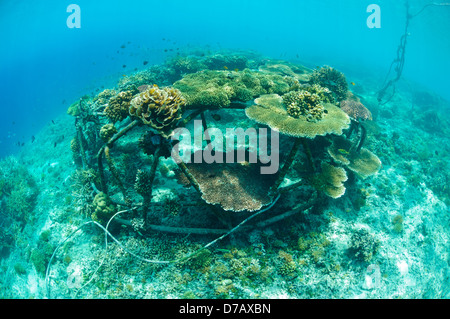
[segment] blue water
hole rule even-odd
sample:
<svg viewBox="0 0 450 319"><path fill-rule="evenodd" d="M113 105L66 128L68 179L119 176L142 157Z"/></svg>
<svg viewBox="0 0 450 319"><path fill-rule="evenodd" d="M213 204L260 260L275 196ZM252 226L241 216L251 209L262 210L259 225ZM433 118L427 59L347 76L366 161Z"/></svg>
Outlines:
<svg viewBox="0 0 450 319"><path fill-rule="evenodd" d="M18 151L17 143L27 143L47 123L65 111L68 105L84 94L90 94L100 87L113 86L121 75L143 68L142 62L157 63L174 54L176 48L207 46L212 49L230 48L235 49L250 49L272 57L303 61L312 65L330 64L344 72L350 72L382 82L395 55L405 24L405 1L324 0L320 1L289 0L273 1L264 0L192 1L179 0L159 1L93 1L79 0L74 2L81 7L81 29L69 29L66 24L68 1L24 1L2 0L0 6L0 75L1 104L0 109L0 157ZM426 9L411 21L403 77L426 87L445 98L450 99L448 84L450 45L450 7L434 6ZM370 13L366 12L367 5L377 3L381 9L381 28L368 28L366 20ZM419 11L428 1L410 0L411 13Z"/></svg>

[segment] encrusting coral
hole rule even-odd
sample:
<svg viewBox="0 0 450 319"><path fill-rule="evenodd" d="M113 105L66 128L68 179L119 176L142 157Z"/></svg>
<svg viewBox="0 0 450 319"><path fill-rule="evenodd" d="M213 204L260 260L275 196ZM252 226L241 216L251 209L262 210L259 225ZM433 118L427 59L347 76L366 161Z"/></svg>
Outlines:
<svg viewBox="0 0 450 319"><path fill-rule="evenodd" d="M164 134L171 130L177 122L182 116L184 106L186 102L180 91L170 87L159 88L159 87L155 85L135 96L131 101L129 109L129 113L131 116L139 118L144 124L149 125L157 130L161 133Z"/></svg>
<svg viewBox="0 0 450 319"><path fill-rule="evenodd" d="M268 94L255 99L255 105L250 106L245 109L247 117L259 123L267 125L273 129L290 136L312 138L316 136L323 136L329 134L341 135L344 129L348 128L350 123L350 119L346 113L336 106L330 103L322 103L323 113L321 120L315 121L308 121L307 116L301 115L297 118L290 116L286 108L283 103L283 98L277 94Z"/></svg>
<svg viewBox="0 0 450 319"><path fill-rule="evenodd" d="M354 172L363 179L364 179L378 172L381 167L381 161L377 156L365 148L363 148L358 152L352 143L343 136L337 136L333 138L332 144L327 150L330 156L337 162L344 165Z"/></svg>

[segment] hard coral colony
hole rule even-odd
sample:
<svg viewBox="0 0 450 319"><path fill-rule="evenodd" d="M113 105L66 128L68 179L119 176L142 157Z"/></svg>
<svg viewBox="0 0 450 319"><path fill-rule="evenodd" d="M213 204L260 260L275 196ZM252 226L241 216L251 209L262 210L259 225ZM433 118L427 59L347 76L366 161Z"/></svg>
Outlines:
<svg viewBox="0 0 450 319"><path fill-rule="evenodd" d="M316 70L282 61L218 55L192 59L173 59L166 66L174 78L165 87L154 84L167 82L164 71L152 72L152 68L129 77L119 90L105 90L97 96L72 104L69 113L75 117L76 133L71 144L79 171L94 170L98 178L84 185L90 190L92 219L104 226L113 221L129 227L140 220L140 235L155 230L163 232L209 234L220 236L207 247L234 232L272 225L301 211L314 207L324 196L335 199L343 196L353 173L362 178L367 178L379 170L381 163L375 154L364 148L358 149L357 144L346 135L350 130L352 120L371 119L362 109L362 103L356 99L348 100L349 93L344 74L327 66ZM175 129L182 126L192 130L191 121L200 118L204 132L215 122L208 122L209 110L245 115L247 124L265 126L281 133L286 141L283 151L284 164L276 174L265 176L258 174L258 164L246 161L212 164L177 161L171 157L172 136ZM188 187L177 195L177 213L165 219L158 215L159 194L154 190L166 180L175 178ZM301 190L306 200L287 210L278 201L283 202ZM287 255L280 253L283 274L294 274L295 262L285 262ZM144 260L157 263L176 263L196 257L195 253L164 261ZM298 161L308 162L308 168L299 176L294 172L293 163ZM176 224L165 225L163 220L170 220ZM188 208L192 206L199 206L195 213ZM223 125L235 125L232 120ZM123 164L125 154L128 164ZM212 139L205 138L208 145ZM153 79L153 83L142 80ZM129 180L135 180L131 186Z"/></svg>

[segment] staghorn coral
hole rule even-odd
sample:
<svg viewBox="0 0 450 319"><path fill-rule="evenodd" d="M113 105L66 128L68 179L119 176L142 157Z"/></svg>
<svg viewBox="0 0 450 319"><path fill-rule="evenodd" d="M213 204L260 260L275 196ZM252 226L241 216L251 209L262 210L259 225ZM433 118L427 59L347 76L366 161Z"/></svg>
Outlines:
<svg viewBox="0 0 450 319"><path fill-rule="evenodd" d="M129 114L129 108L131 100L133 97L132 91L123 91L118 94L110 99L108 103L108 106L104 109L104 113L108 119L115 123L124 120Z"/></svg>
<svg viewBox="0 0 450 319"><path fill-rule="evenodd" d="M186 102L180 91L176 89L168 87L160 88L155 85L150 88L142 92L132 99L130 104L129 113L131 116L139 118L144 124L149 125L157 130L164 135L170 130L174 128L173 127L182 116L183 108Z"/></svg>
<svg viewBox="0 0 450 319"><path fill-rule="evenodd" d="M350 141L345 138L341 136L333 137L332 145L329 146L327 150L329 154L335 161L344 165L348 168L353 171L359 176L364 179L378 172L381 167L381 162L379 158L374 154L367 149L363 148L358 152Z"/></svg>
<svg viewBox="0 0 450 319"><path fill-rule="evenodd" d="M372 115L370 111L362 104L359 98L350 93L349 92L346 99L341 101L340 104L341 109L346 113L353 119L357 121L362 120L372 120Z"/></svg>
<svg viewBox="0 0 450 319"><path fill-rule="evenodd" d="M320 173L313 177L313 185L317 190L322 191L328 196L334 198L338 198L345 194L345 188L343 183L348 179L346 173L344 169L340 167L336 167L327 163L322 162L321 167L322 169Z"/></svg>
<svg viewBox="0 0 450 319"><path fill-rule="evenodd" d="M288 115L288 110L284 107L282 97L277 94L268 94L255 99L256 104L248 107L245 110L247 117L259 123L268 125L271 128L289 136L313 138L318 135L323 136L329 134L341 135L344 129L348 128L351 119L339 108L329 103L323 103L323 115L321 119L315 122L308 121L305 115L299 115L298 119Z"/></svg>
<svg viewBox="0 0 450 319"><path fill-rule="evenodd" d="M328 88L333 94L335 98L338 102L345 99L347 96L348 87L346 79L344 74L333 68L328 66L324 66L319 69L314 70L310 77L310 84L316 84Z"/></svg>

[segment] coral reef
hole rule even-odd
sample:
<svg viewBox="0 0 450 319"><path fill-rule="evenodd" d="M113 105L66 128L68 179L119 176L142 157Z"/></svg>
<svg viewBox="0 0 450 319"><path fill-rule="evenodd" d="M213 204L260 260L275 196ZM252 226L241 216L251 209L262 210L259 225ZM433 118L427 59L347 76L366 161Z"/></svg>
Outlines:
<svg viewBox="0 0 450 319"><path fill-rule="evenodd" d="M339 108L329 103L322 103L323 109L322 118L317 121L309 121L306 117L302 115L297 118L290 116L283 104L283 98L277 94L268 94L255 99L255 105L249 106L245 111L247 116L251 119L259 123L267 125L273 129L290 136L312 138L329 134L341 135L344 129L348 128L350 121L349 116Z"/></svg>
<svg viewBox="0 0 450 319"><path fill-rule="evenodd" d="M131 116L139 118L144 124L149 125L163 134L165 134L170 131L181 117L182 116L183 108L186 102L180 91L170 87L159 88L158 86L154 85L154 86L142 92L133 98L130 104L129 113Z"/></svg>
<svg viewBox="0 0 450 319"><path fill-rule="evenodd" d="M104 109L104 113L107 118L113 123L115 123L124 120L129 114L129 109L130 103L133 97L132 91L123 91L115 96L109 99L108 106Z"/></svg>
<svg viewBox="0 0 450 319"><path fill-rule="evenodd" d="M322 191L328 196L335 199L341 197L345 192L345 187L343 183L348 179L347 175L344 169L340 167L336 167L327 163L322 162L321 167L321 173L320 173L313 177L312 183L314 187L320 191Z"/></svg>
<svg viewBox="0 0 450 319"><path fill-rule="evenodd" d="M192 106L200 106L212 108L220 108L229 106L232 101L248 101L263 94L270 93L274 93L283 94L291 90L290 83L282 76L276 74L257 72L247 69L240 71L212 71L208 70L186 75L184 78L174 83L174 87L180 90L186 97L187 105Z"/></svg>
<svg viewBox="0 0 450 319"><path fill-rule="evenodd" d="M317 84L321 86L329 89L333 94L335 98L338 102L345 99L347 96L348 86L347 81L344 74L333 68L329 66L325 66L318 69L315 69L313 73L311 74L310 79L311 84Z"/></svg>
<svg viewBox="0 0 450 319"><path fill-rule="evenodd" d="M112 136L118 132L114 124L105 124L100 130L100 136L104 142L107 142Z"/></svg>
<svg viewBox="0 0 450 319"><path fill-rule="evenodd" d="M109 196L102 192L100 192L95 196L92 204L93 208L93 212L91 216L92 220L103 223L105 223L116 213L116 209Z"/></svg>
<svg viewBox="0 0 450 319"><path fill-rule="evenodd" d="M39 193L39 189L34 178L28 170L27 167L21 164L13 157L8 157L0 161L0 214L4 216L4 219L21 224L25 222L29 222L32 218L34 209L36 204L36 200Z"/></svg>
<svg viewBox="0 0 450 319"><path fill-rule="evenodd" d="M350 241L349 247L349 251L358 259L366 262L370 262L378 250L380 246L380 242L364 228L362 228L355 231L352 235Z"/></svg>
<svg viewBox="0 0 450 319"><path fill-rule="evenodd" d="M286 61L278 60L268 60L265 64L260 66L259 69L261 71L276 74L290 78L294 79L298 82L303 83L307 83L310 79L310 75L312 74L313 70L301 65L294 64Z"/></svg>
<svg viewBox="0 0 450 319"><path fill-rule="evenodd" d="M289 115L295 118L300 118L300 116L305 116L306 120L310 122L315 122L320 121L323 117L325 110L322 103L333 103L333 98L330 91L326 88L322 88L316 84L312 86L306 87L303 89L296 91L292 91L287 93L282 96L283 102Z"/></svg>
<svg viewBox="0 0 450 319"><path fill-rule="evenodd" d="M372 115L370 111L363 105L358 97L352 94L348 94L346 99L341 101L340 104L340 108L346 113L353 119L357 121L364 120L372 120Z"/></svg>
<svg viewBox="0 0 450 319"><path fill-rule="evenodd" d="M208 204L217 204L227 211L237 212L246 210L249 211L255 211L260 209L271 202L271 198L268 194L269 189L273 184L275 178L275 174L269 175L264 175L260 174L260 163L218 163L206 164L208 163L194 164L192 160L190 164L186 164L190 172L198 182L203 198Z"/></svg>
<svg viewBox="0 0 450 319"><path fill-rule="evenodd" d="M337 162L344 165L363 179L368 177L377 173L381 167L381 161L377 156L365 148L363 148L358 152L352 143L344 137L338 136L333 138L332 145L327 148L329 155Z"/></svg>

